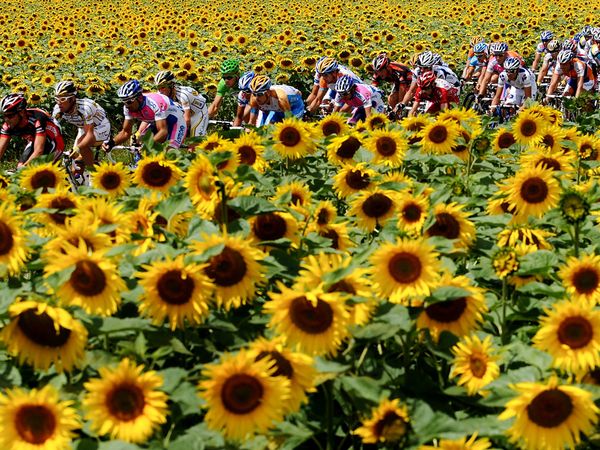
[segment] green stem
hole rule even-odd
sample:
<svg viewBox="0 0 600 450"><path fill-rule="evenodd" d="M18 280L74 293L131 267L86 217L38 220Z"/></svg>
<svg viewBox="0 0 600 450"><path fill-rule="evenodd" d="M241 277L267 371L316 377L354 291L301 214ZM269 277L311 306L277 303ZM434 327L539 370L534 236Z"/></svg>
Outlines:
<svg viewBox="0 0 600 450"><path fill-rule="evenodd" d="M506 332L507 328L506 313L508 300L507 295L507 281L506 277L502 279L502 292L501 296L502 306L502 314L501 321L502 325L501 334L501 342L504 344L508 343L506 341L507 334Z"/></svg>
<svg viewBox="0 0 600 450"><path fill-rule="evenodd" d="M579 154L577 162L577 171L576 184L579 185L580 181L580 177L581 169L580 171L581 165L581 157Z"/></svg>
<svg viewBox="0 0 600 450"><path fill-rule="evenodd" d="M575 257L579 257L579 227L580 225L578 220L574 225L573 241L574 245Z"/></svg>
<svg viewBox="0 0 600 450"><path fill-rule="evenodd" d="M324 385L324 389L326 413L327 442L326 450L333 450L334 446L333 443L334 439L333 432L333 396L331 390L331 382L329 379Z"/></svg>

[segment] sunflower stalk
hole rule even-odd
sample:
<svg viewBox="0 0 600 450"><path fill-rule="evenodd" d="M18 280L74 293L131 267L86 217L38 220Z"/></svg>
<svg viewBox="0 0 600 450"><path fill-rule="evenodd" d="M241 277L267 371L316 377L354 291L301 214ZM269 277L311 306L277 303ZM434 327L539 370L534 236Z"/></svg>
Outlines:
<svg viewBox="0 0 600 450"><path fill-rule="evenodd" d="M574 251L575 257L579 257L579 247L580 227L580 223L581 222L577 221L573 224L573 237Z"/></svg>
<svg viewBox="0 0 600 450"><path fill-rule="evenodd" d="M507 279L505 276L502 280L502 285L501 300L502 304L501 325L501 341L503 345L507 344L510 337L507 332L507 314L508 292L508 286Z"/></svg>
<svg viewBox="0 0 600 450"><path fill-rule="evenodd" d="M331 384L331 380L330 380L323 384L326 406L325 416L327 433L327 441L326 450L334 450L333 418L333 396Z"/></svg>

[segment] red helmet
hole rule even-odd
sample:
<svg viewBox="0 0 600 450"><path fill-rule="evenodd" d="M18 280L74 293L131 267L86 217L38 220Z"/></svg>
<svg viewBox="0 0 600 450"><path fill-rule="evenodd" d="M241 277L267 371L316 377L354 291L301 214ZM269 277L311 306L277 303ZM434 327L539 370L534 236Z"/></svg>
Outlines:
<svg viewBox="0 0 600 450"><path fill-rule="evenodd" d="M417 82L418 87L423 88L427 88L435 85L435 80L436 82L437 77L434 72L430 71L420 74L420 75Z"/></svg>
<svg viewBox="0 0 600 450"><path fill-rule="evenodd" d="M19 94L13 93L8 95L1 100L0 108L2 113L11 113L20 111L24 110L27 106L27 102L23 94Z"/></svg>

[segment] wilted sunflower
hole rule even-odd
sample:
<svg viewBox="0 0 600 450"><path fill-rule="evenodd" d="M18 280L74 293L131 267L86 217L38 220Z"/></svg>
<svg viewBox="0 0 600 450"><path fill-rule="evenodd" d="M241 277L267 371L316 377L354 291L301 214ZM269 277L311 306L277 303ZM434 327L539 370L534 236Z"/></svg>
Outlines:
<svg viewBox="0 0 600 450"><path fill-rule="evenodd" d="M12 304L8 310L11 320L0 332L0 338L5 344L9 353L18 358L20 364L26 363L30 364L37 370L46 370L53 364L58 372L70 371L83 360L88 333L84 326L64 309L52 307L45 303L39 303L35 301L20 301Z"/></svg>
<svg viewBox="0 0 600 450"><path fill-rule="evenodd" d="M281 283L277 284L280 293L269 292L268 296L272 299L264 304L264 312L271 315L268 326L284 339L287 345L298 348L299 350L312 355L335 355L342 343L349 334L348 328L350 317L342 295L336 292L326 293L319 288L304 292L288 288Z"/></svg>
<svg viewBox="0 0 600 450"><path fill-rule="evenodd" d="M4 450L65 450L70 449L72 440L76 435L75 431L81 427L80 421L72 401L60 401L58 393L53 387L48 385L39 390L35 389L27 392L17 387L6 390L5 394L0 394L0 447Z"/></svg>
<svg viewBox="0 0 600 450"><path fill-rule="evenodd" d="M259 433L265 433L278 421L282 421L286 408L286 403L290 398L290 380L285 376L273 376L277 369L272 358L264 358L256 361L256 356L243 350L236 355L225 354L219 363L204 365L202 374L206 379L199 383L200 395L206 402L208 410L204 419L208 427L221 432L228 438L241 441Z"/></svg>
<svg viewBox="0 0 600 450"><path fill-rule="evenodd" d="M273 132L273 141L274 139L273 149L284 158L293 159L301 158L315 151L315 143L312 138L310 130L306 124L294 117L290 117L275 125Z"/></svg>
<svg viewBox="0 0 600 450"><path fill-rule="evenodd" d="M469 295L435 303L426 306L417 319L417 329L428 329L436 341L442 331L448 331L459 337L466 336L476 329L478 323L483 321L483 315L488 309L485 302L484 293L483 289L473 286L470 280L464 276L460 276L452 277L446 274L439 283L439 286L447 286L460 288L469 292Z"/></svg>
<svg viewBox="0 0 600 450"><path fill-rule="evenodd" d="M238 156L239 163L253 167L257 171L262 172L266 169L267 164L262 156L265 148L262 144L261 138L256 133L253 132L249 133L243 133L237 138L233 142L229 150Z"/></svg>
<svg viewBox="0 0 600 450"><path fill-rule="evenodd" d="M523 145L537 144L543 139L544 129L547 126L543 118L538 114L532 111L524 110L519 113L513 124L512 131L516 142Z"/></svg>
<svg viewBox="0 0 600 450"><path fill-rule="evenodd" d="M146 155L143 159L139 161L138 165L134 173L133 181L138 185L150 189L160 191L165 193L183 176L181 171L174 161L167 160L165 154L162 153L157 155Z"/></svg>
<svg viewBox="0 0 600 450"><path fill-rule="evenodd" d="M393 303L408 304L411 297L428 296L439 280L440 263L437 254L432 246L423 240L398 239L396 243L387 243L380 246L370 258L371 268L371 276L376 284L375 289L380 298L387 299Z"/></svg>
<svg viewBox="0 0 600 450"><path fill-rule="evenodd" d="M559 274L565 288L573 300L581 301L585 301L592 304L597 304L600 297L600 255L588 254L590 255L584 255L579 258L575 257L571 257L567 260L566 265L561 268Z"/></svg>
<svg viewBox="0 0 600 450"><path fill-rule="evenodd" d="M469 439L465 436L457 440L452 440L442 439L439 441L437 446L420 446L418 450L486 450L492 446L492 445L488 438L482 438L477 441L477 433L474 433Z"/></svg>
<svg viewBox="0 0 600 450"><path fill-rule="evenodd" d="M121 292L126 289L125 283L118 273L116 265L105 256L106 249L89 254L86 244L80 241L78 247L72 246L65 247L67 253L58 255L45 266L45 279L51 279L56 274L73 269L68 279L62 284L56 287L58 296L63 304L79 306L89 314L95 314L107 316L112 315L118 308L121 301Z"/></svg>
<svg viewBox="0 0 600 450"><path fill-rule="evenodd" d="M101 164L97 165L92 175L92 185L108 192L109 196L116 197L122 195L130 184L131 175L128 169L120 162L115 163L103 162Z"/></svg>
<svg viewBox="0 0 600 450"><path fill-rule="evenodd" d="M437 121L427 124L418 134L421 139L421 144L424 151L430 153L440 154L451 153L453 148L457 143L457 141L460 136L461 127L452 120L448 119L444 121Z"/></svg>
<svg viewBox="0 0 600 450"><path fill-rule="evenodd" d="M369 419L363 420L361 426L353 431L353 434L360 436L364 444L392 443L400 440L408 434L409 426L409 417L406 405L401 405L398 399L383 399L377 407L373 408Z"/></svg>
<svg viewBox="0 0 600 450"><path fill-rule="evenodd" d="M539 167L531 167L519 171L512 180L512 185L508 191L508 201L511 207L515 208L518 216L525 218L529 216L540 217L558 204L560 193L560 187L558 182L554 177L552 171Z"/></svg>
<svg viewBox="0 0 600 450"><path fill-rule="evenodd" d="M404 192L398 196L397 204L398 218L398 226L401 230L409 232L420 233L422 227L428 214L429 206L429 200L427 196L423 194L416 195Z"/></svg>
<svg viewBox="0 0 600 450"><path fill-rule="evenodd" d="M374 186L373 179L377 173L375 171L367 167L366 163L360 163L355 166L347 165L334 176L334 188L339 198L345 198L355 193L367 190Z"/></svg>
<svg viewBox="0 0 600 450"><path fill-rule="evenodd" d="M516 418L507 432L512 443L518 443L520 447L529 450L561 450L566 446L573 448L581 441L580 434L588 435L593 432L598 419L599 410L594 403L591 393L574 386L560 385L557 377L552 377L547 384L532 382L524 382L516 384L513 389L517 391L519 396L509 401L505 406L505 410L500 414L499 419L504 420Z"/></svg>
<svg viewBox="0 0 600 450"><path fill-rule="evenodd" d="M546 238L554 236L554 234L544 230L532 228L525 226L516 226L516 227L504 230L498 234L497 241L498 247L515 247L521 245L529 248L533 251L542 250L549 250L553 247L547 242Z"/></svg>
<svg viewBox="0 0 600 450"><path fill-rule="evenodd" d="M351 207L348 212L348 216L355 217L359 227L371 232L378 226L383 227L388 220L395 215L397 208L396 200L397 194L393 191L387 191L376 188L371 191L360 192L355 199L351 202Z"/></svg>
<svg viewBox="0 0 600 450"><path fill-rule="evenodd" d="M214 295L218 306L223 306L227 311L232 307L237 307L250 301L254 298L257 285L263 281L263 268L260 263L265 257L264 253L247 242L243 237L239 236L213 234L203 236L203 241L195 243L194 250L198 255L214 247L224 246L219 253L211 252L212 256L206 261L206 265L203 270L214 285Z"/></svg>
<svg viewBox="0 0 600 450"><path fill-rule="evenodd" d="M494 135L493 144L493 148L495 152L510 148L510 147L516 143L515 135L508 129L504 127L499 127Z"/></svg>
<svg viewBox="0 0 600 450"><path fill-rule="evenodd" d="M323 118L318 124L317 129L320 133L322 137L325 137L333 135L341 136L347 132L349 128L346 122L346 117L340 113L335 112Z"/></svg>
<svg viewBox="0 0 600 450"><path fill-rule="evenodd" d="M254 217L249 220L251 232L251 238L256 245L263 245L262 241L273 241L285 238L290 240L296 244L299 242L298 229L298 225L296 220L291 214L283 212L272 212L260 214Z"/></svg>
<svg viewBox="0 0 600 450"><path fill-rule="evenodd" d="M393 130L377 130L370 133L369 137L365 141L365 146L373 153L374 157L373 162L382 164L394 168L401 167L403 158L408 148L408 143L401 132Z"/></svg>
<svg viewBox="0 0 600 450"><path fill-rule="evenodd" d="M65 188L67 185L67 175L63 168L51 163L43 163L38 165L32 164L27 165L21 172L20 181L21 187L30 191L35 191L41 188L43 193L48 192L48 189L54 189Z"/></svg>
<svg viewBox="0 0 600 450"><path fill-rule="evenodd" d="M313 359L304 353L294 352L284 346L282 338L276 338L272 340L267 340L263 338L259 339L251 343L249 347L249 356L254 356L256 361L265 359L274 361L275 371L270 375L274 377L283 376L290 380L290 397L285 403L284 408L286 413L290 413L297 412L302 404L307 402L308 399L305 393L315 392L316 390L314 386L317 373L314 367L314 363Z"/></svg>
<svg viewBox="0 0 600 450"><path fill-rule="evenodd" d="M355 131L349 133L337 136L331 139L331 143L327 147L327 155L328 159L331 163L336 165L355 164L354 157L355 155L361 147L362 143L362 135Z"/></svg>
<svg viewBox="0 0 600 450"><path fill-rule="evenodd" d="M116 368L101 367L99 370L100 378L94 378L84 383L86 392L82 402L86 419L90 421L90 429L100 435L109 435L111 439L119 439L127 442L138 443L144 443L160 425L166 422L168 396L157 389L163 384L162 377L153 371L143 372L145 366L136 364L125 357Z"/></svg>
<svg viewBox="0 0 600 450"><path fill-rule="evenodd" d="M455 248L467 248L471 245L475 238L475 226L469 219L469 214L463 211L464 206L453 203L447 204L440 204L436 205L433 212L434 222L426 231L426 236L441 236L447 239L456 240Z"/></svg>
<svg viewBox="0 0 600 450"><path fill-rule="evenodd" d="M491 337L487 336L482 342L478 336L474 335L470 337L466 336L456 345L452 348L452 352L455 356L450 377L461 376L456 383L460 386L464 385L467 390L468 395L486 394L483 388L496 379L500 373L499 368L496 362L498 358L493 355Z"/></svg>
<svg viewBox="0 0 600 450"><path fill-rule="evenodd" d="M0 277L4 276L6 272L12 275L17 275L23 267L28 256L29 250L26 244L27 233L24 229L21 214L17 212L17 206L8 201L3 201L0 205Z"/></svg>

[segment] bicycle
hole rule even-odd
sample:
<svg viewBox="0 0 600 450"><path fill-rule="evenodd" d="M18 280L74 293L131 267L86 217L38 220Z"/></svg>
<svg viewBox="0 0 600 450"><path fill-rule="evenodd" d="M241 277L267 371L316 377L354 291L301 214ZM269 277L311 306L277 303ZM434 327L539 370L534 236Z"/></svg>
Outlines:
<svg viewBox="0 0 600 450"><path fill-rule="evenodd" d="M215 131L222 137L232 139L239 137L245 127L233 126L233 122L229 121L219 120L208 120L208 126L216 129Z"/></svg>
<svg viewBox="0 0 600 450"><path fill-rule="evenodd" d="M141 151L142 146L139 144L133 144L128 146L124 145L116 145L111 147L109 151L105 152L108 161L114 164L118 162L121 162L127 166L132 169L136 168L138 163L143 157Z"/></svg>

